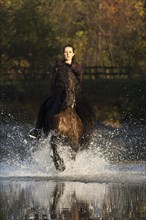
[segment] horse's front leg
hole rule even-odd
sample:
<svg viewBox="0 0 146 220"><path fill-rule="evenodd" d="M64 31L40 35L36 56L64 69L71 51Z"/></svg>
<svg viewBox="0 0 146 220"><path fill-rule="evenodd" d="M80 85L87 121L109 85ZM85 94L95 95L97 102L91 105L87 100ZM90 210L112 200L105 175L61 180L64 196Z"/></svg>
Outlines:
<svg viewBox="0 0 146 220"><path fill-rule="evenodd" d="M51 139L51 145L53 152L53 158L54 164L57 170L62 171L64 171L66 167L65 166L63 159L59 156L59 154L57 150L57 141L58 141L56 136L52 136Z"/></svg>

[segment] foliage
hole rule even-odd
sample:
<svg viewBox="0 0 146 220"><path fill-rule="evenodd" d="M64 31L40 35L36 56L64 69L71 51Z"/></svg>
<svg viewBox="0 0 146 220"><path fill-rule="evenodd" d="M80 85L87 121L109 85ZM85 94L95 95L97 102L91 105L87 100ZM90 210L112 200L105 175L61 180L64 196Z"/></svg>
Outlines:
<svg viewBox="0 0 146 220"><path fill-rule="evenodd" d="M51 72L56 59L61 58L62 54L62 48L65 44L69 43L73 44L76 49L76 54L79 62L82 62L83 65L91 66L96 65L113 66L135 66L135 73L139 75L144 75L146 66L145 65L145 51L146 47L145 34L145 25L146 17L145 10L146 4L144 0L126 0L128 1L120 0L96 0L92 1L86 0L30 0L2 0L0 4L0 15L1 37L0 49L1 57L1 72L7 72L11 73L12 77L16 78L22 74L24 78L30 76L35 77L38 71L41 69L42 73Z"/></svg>

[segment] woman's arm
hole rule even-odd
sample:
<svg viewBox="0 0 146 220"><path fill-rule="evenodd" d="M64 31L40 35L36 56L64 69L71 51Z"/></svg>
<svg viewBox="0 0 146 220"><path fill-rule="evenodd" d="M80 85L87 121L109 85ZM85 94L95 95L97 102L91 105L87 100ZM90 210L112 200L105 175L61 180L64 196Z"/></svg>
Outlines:
<svg viewBox="0 0 146 220"><path fill-rule="evenodd" d="M81 64L75 63L77 64L73 64L72 66L72 70L73 72L79 80L81 83L82 81L82 74L83 76L82 68Z"/></svg>
<svg viewBox="0 0 146 220"><path fill-rule="evenodd" d="M56 83L59 77L60 71L59 64L57 61L56 63L53 70L51 82L51 90L53 91L56 85Z"/></svg>

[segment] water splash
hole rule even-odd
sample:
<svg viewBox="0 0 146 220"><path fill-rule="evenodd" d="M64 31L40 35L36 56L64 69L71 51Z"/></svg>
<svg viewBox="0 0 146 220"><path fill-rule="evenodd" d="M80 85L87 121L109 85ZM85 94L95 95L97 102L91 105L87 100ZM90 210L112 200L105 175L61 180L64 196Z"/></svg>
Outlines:
<svg viewBox="0 0 146 220"><path fill-rule="evenodd" d="M66 169L63 173L61 173L55 169L52 157L52 152L49 140L49 138L39 142L35 141L30 141L30 144L26 139L21 142L21 145L18 146L17 141L16 142L15 148L19 148L14 152L12 157L9 156L3 159L1 165L1 176L18 176L22 177L27 176L40 176L46 177L51 176L55 176L78 175L76 176L94 174L104 169L104 167L107 163L103 158L99 156L97 148L91 145L88 150L84 151L78 153L75 160L71 160L71 152L68 146L64 146L60 144L59 149L60 147L61 155L65 159ZM26 148L22 151L19 151L20 148ZM8 150L10 149L10 145L8 145ZM92 172L91 170L92 167Z"/></svg>
<svg viewBox="0 0 146 220"><path fill-rule="evenodd" d="M30 140L27 136L30 126L28 125L23 126L21 125L3 125L1 128L0 138L1 136L1 164L0 177L48 177L53 178L53 177L69 179L78 180L88 181L89 177L93 181L99 180L101 181L110 179L112 174L112 179L119 177L119 182L124 175L128 176L130 174L137 175L141 175L142 178L145 178L146 169L146 165L144 162L138 163L125 163L125 159L127 154L132 155L131 158L137 158L137 148L134 147L137 146L140 148L140 152L138 155L142 155L142 159L145 155L145 150L146 145L142 142L145 141L143 134L145 132L145 128L140 130L134 129L133 131L126 129L121 128L117 129L113 129L105 127L99 126L95 131L93 140L89 146L88 150L84 151L78 153L75 161L71 159L69 150L65 146L59 145L62 150L62 155L64 159L65 157L66 170L61 173L55 169L54 164L52 158L52 153L50 145L49 138L43 141L38 142ZM137 135L138 133L139 147L137 142L136 135L134 137L132 135L134 131ZM129 153L129 149L132 149L131 154Z"/></svg>

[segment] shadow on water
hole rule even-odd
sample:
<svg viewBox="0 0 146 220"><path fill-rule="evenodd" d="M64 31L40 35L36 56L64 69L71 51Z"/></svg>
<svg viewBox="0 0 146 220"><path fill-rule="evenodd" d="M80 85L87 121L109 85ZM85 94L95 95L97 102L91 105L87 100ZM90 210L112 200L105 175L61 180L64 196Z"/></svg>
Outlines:
<svg viewBox="0 0 146 220"><path fill-rule="evenodd" d="M105 220L109 219L128 220L142 220L146 219L146 137L146 127L142 126L133 126L123 125L123 127L115 129L98 124L94 133L92 142L87 150L78 153L75 161L71 160L69 151L66 151L66 146L60 146L62 153L66 160L66 170L61 173L56 171L51 157L52 153L50 148L49 139L43 140L39 142L30 140L27 135L31 125L26 124L22 126L21 124L6 124L0 126L0 148L1 153L0 185L0 219L5 220L28 220L33 219L64 220L91 220L96 220L100 219Z"/></svg>

